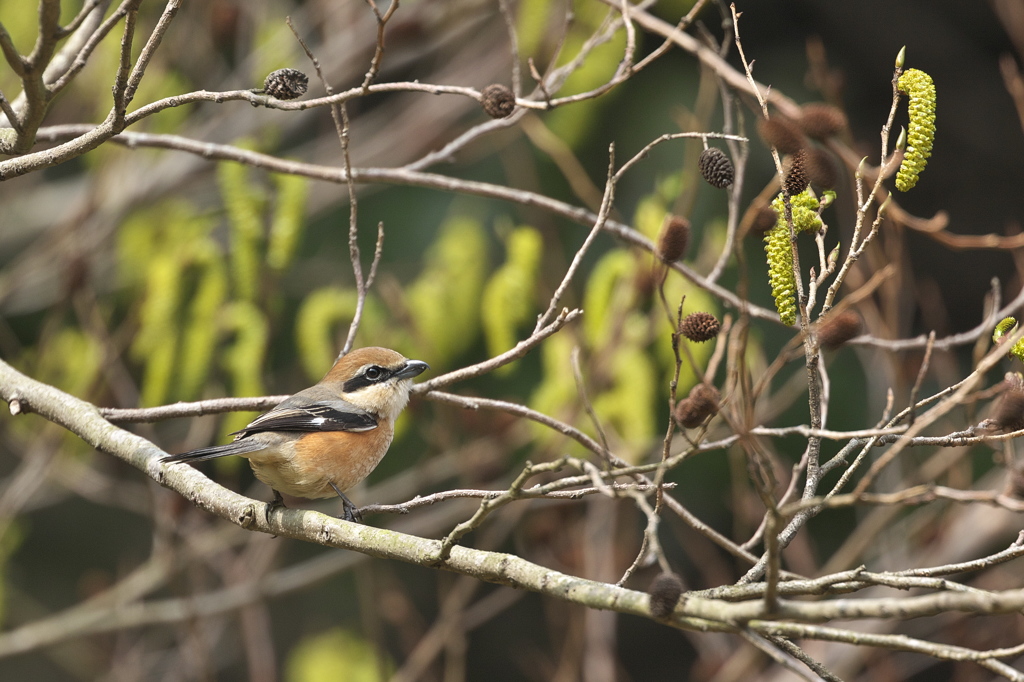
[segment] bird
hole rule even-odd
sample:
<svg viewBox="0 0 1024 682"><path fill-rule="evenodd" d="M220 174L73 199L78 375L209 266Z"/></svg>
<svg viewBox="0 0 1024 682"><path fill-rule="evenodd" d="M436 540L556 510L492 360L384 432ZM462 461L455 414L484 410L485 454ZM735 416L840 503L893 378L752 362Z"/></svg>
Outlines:
<svg viewBox="0 0 1024 682"><path fill-rule="evenodd" d="M247 458L256 478L272 488L275 497L267 513L275 506L283 506L282 493L312 500L338 496L342 499L345 520L358 521L356 508L344 493L366 478L386 454L394 436L394 422L407 404L413 379L429 368L426 362L408 359L396 351L379 347L366 347L354 350L340 358L320 382L293 395L236 432L232 443L196 449L162 457L164 463L193 463L235 454Z"/></svg>

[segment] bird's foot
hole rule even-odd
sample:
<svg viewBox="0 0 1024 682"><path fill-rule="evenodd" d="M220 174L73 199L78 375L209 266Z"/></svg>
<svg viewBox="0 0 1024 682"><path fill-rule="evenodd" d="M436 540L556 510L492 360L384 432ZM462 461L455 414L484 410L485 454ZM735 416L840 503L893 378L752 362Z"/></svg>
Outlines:
<svg viewBox="0 0 1024 682"><path fill-rule="evenodd" d="M267 503L265 510L266 520L269 525L270 522L270 516L277 508L286 508L283 498L280 492L273 489L274 497L272 501Z"/></svg>
<svg viewBox="0 0 1024 682"><path fill-rule="evenodd" d="M362 516L358 509L332 481L330 484L341 499L343 504L343 513L339 518L346 521L357 523L362 523Z"/></svg>

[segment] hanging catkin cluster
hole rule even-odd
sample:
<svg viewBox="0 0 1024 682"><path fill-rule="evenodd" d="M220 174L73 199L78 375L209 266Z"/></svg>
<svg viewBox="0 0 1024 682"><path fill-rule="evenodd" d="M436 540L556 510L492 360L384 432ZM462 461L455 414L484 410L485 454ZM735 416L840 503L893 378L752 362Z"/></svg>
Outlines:
<svg viewBox="0 0 1024 682"><path fill-rule="evenodd" d="M771 204L777 215L776 225L764 237L769 273L769 280L780 320L785 324L792 325L796 323L796 285L790 235L781 193ZM797 232L820 229L823 223L818 213L819 202L809 189L790 198L794 227Z"/></svg>
<svg viewBox="0 0 1024 682"><path fill-rule="evenodd" d="M896 177L896 186L898 190L906 192L915 186L920 172L924 169L931 154L935 132L936 91L932 78L927 74L917 69L908 69L899 78L897 84L900 91L909 96L909 124L905 154Z"/></svg>
<svg viewBox="0 0 1024 682"><path fill-rule="evenodd" d="M999 322L994 329L992 337L993 342L998 344L1004 342L1003 337L1013 332L1017 324L1017 320L1013 317L1006 317ZM1022 338L1010 349L1009 354L1024 362L1024 338Z"/></svg>

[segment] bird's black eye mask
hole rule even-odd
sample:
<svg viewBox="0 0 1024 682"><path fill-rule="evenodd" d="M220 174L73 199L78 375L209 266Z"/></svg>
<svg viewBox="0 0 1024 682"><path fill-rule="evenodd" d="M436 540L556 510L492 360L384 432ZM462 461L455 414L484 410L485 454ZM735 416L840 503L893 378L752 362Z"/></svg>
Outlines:
<svg viewBox="0 0 1024 682"><path fill-rule="evenodd" d="M354 392L362 388L381 383L388 380L394 373L392 370L376 365L369 365L362 370L355 376L347 381L343 385L343 391L346 393Z"/></svg>

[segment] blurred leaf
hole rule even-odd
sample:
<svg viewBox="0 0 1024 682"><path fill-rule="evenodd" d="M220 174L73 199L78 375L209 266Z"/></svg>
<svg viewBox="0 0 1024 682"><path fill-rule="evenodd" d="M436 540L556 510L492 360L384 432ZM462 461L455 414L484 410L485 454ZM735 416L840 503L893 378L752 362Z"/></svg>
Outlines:
<svg viewBox="0 0 1024 682"><path fill-rule="evenodd" d="M280 273L292 263L302 234L308 193L308 179L299 176L276 174L272 176L277 189L275 210L271 224L267 260L269 266Z"/></svg>
<svg viewBox="0 0 1024 682"><path fill-rule="evenodd" d="M103 359L103 349L100 342L76 328L62 328L46 341L44 346L35 350L36 361L33 376L39 381L52 385L75 396L86 397L99 374Z"/></svg>
<svg viewBox="0 0 1024 682"><path fill-rule="evenodd" d="M563 14L558 7L547 0L522 0L518 6L517 33L519 51L523 59L533 58L540 69L542 58L540 52L551 21L555 14ZM559 24L563 18L559 16Z"/></svg>
<svg viewBox="0 0 1024 682"><path fill-rule="evenodd" d="M350 632L337 627L305 638L289 653L286 665L285 682L377 682L388 677L390 670L384 671L380 670L376 651L370 643Z"/></svg>
<svg viewBox="0 0 1024 682"><path fill-rule="evenodd" d="M263 240L262 197L253 190L250 168L241 164L230 162L220 162L217 168L218 179L231 230L231 245L230 250L236 297L254 301L261 279L261 265L260 248Z"/></svg>
<svg viewBox="0 0 1024 682"><path fill-rule="evenodd" d="M647 324L645 318L638 313L632 313L623 322L624 339L622 345L616 348L611 360L608 372L612 382L612 387L593 398L594 411L602 421L614 427L625 443L626 447L619 449L620 455L632 463L640 462L655 437L656 415L654 408L654 399L659 390L655 368L647 351L643 346Z"/></svg>
<svg viewBox="0 0 1024 682"><path fill-rule="evenodd" d="M357 298L355 291L331 287L315 290L305 298L299 310L296 322L296 340L300 358L307 376L314 381L318 381L330 368L341 349L336 347L333 331L337 324L351 320L356 308Z"/></svg>
<svg viewBox="0 0 1024 682"><path fill-rule="evenodd" d="M438 369L449 366L452 361L471 347L480 332L480 299L488 263L486 238L480 223L471 218L457 217L449 220L442 226L440 236L427 252L425 258L426 265L419 278L407 288L407 307L419 338L425 345L430 364Z"/></svg>
<svg viewBox="0 0 1024 682"><path fill-rule="evenodd" d="M547 339L541 346L542 380L528 400L529 407L540 412L571 423L581 411L578 393L571 367L571 356L575 343L571 335L563 331ZM535 433L542 442L564 437L546 426L536 423L532 423Z"/></svg>
<svg viewBox="0 0 1024 682"><path fill-rule="evenodd" d="M133 356L145 364L141 393L141 402L145 407L165 403L169 395L175 360L178 336L177 312L181 295L181 263L177 253L164 252L150 260L145 297L140 314L140 327L131 348Z"/></svg>
<svg viewBox="0 0 1024 682"><path fill-rule="evenodd" d="M482 319L489 355L496 355L511 349L517 342L516 330L524 323L530 320L534 305L535 285L543 247L542 237L535 228L524 226L513 231L507 238L507 260L486 285L483 294ZM514 367L514 363L501 367L500 372L507 373Z"/></svg>
<svg viewBox="0 0 1024 682"><path fill-rule="evenodd" d="M599 87L611 78L623 57L626 43L625 29L620 28L611 39L592 50L581 66L568 77L559 95L577 94ZM600 110L608 106L614 99L613 95L587 100L557 109L548 115L545 122L552 131L571 148L575 148L588 136ZM562 50L560 64L576 58L590 36L606 16L608 9L597 3L575 1L574 6L575 18ZM642 38L643 33L638 33L638 40Z"/></svg>
<svg viewBox="0 0 1024 682"><path fill-rule="evenodd" d="M251 74L252 84L243 87L261 88L267 75L274 70L289 67L304 70L308 63L286 22L287 12L282 6L271 3L261 9L261 21L258 23L253 47L251 63ZM272 16L276 11L281 11L277 16ZM311 83L316 79L311 79Z"/></svg>
<svg viewBox="0 0 1024 682"><path fill-rule="evenodd" d="M7 565L9 557L20 547L25 535L22 523L11 520L4 523L0 532L0 625L5 621L7 600Z"/></svg>
<svg viewBox="0 0 1024 682"><path fill-rule="evenodd" d="M197 245L197 250L201 250L200 260L202 269L197 288L190 304L188 317L182 333L182 351L178 376L178 400L194 400L201 396L202 389L208 378L219 334L219 321L222 308L227 299L228 289L227 274L222 255L213 243L207 240Z"/></svg>
<svg viewBox="0 0 1024 682"><path fill-rule="evenodd" d="M182 200L170 200L132 213L122 223L118 231L117 257L120 286L132 287L147 281L151 259L167 257L169 251L175 251L208 234L212 226L212 221L199 215L191 204Z"/></svg>
<svg viewBox="0 0 1024 682"><path fill-rule="evenodd" d="M668 211L666 203L656 194L652 194L643 198L638 204L633 216L633 227L653 241L657 241Z"/></svg>
<svg viewBox="0 0 1024 682"><path fill-rule="evenodd" d="M262 376L269 334L268 323L263 313L253 304L243 301L236 301L225 308L222 317L224 331L235 333L235 341L223 352L222 361L232 380L232 396L257 396L264 395ZM226 431L231 432L244 428L256 414L249 412L234 412L225 419Z"/></svg>
<svg viewBox="0 0 1024 682"><path fill-rule="evenodd" d="M606 345L626 312L632 306L634 297L632 284L637 265L635 257L629 252L622 250L613 250L602 257L592 271L586 285L583 305L584 313L583 324L584 336L590 348L597 349Z"/></svg>

